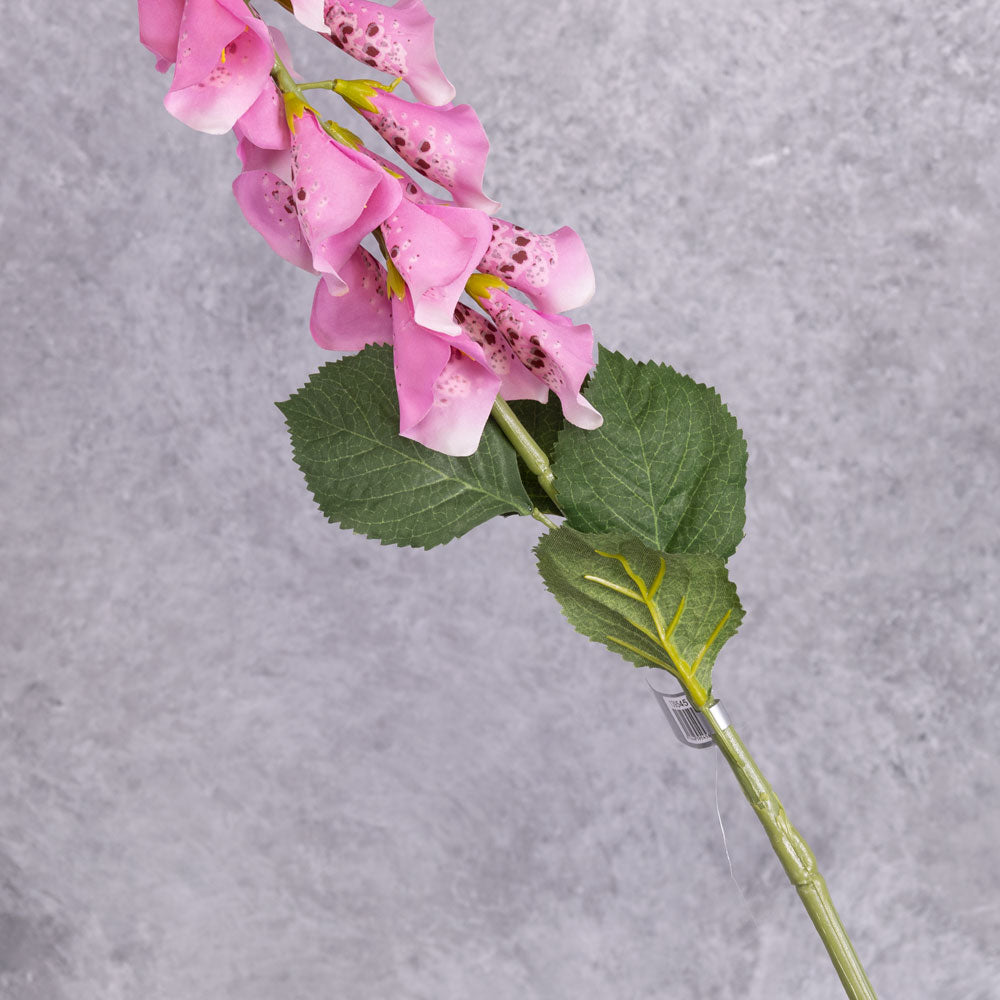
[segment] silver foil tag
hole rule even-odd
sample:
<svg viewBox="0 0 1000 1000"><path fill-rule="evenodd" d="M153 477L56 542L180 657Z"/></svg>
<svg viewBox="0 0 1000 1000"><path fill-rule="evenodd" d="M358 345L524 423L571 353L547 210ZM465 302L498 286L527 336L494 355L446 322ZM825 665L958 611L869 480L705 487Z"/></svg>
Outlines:
<svg viewBox="0 0 1000 1000"><path fill-rule="evenodd" d="M670 693L658 691L650 685L650 690L660 705L677 739L686 746L697 748L706 748L712 746L714 741L712 730L699 710L691 704L685 692Z"/></svg>

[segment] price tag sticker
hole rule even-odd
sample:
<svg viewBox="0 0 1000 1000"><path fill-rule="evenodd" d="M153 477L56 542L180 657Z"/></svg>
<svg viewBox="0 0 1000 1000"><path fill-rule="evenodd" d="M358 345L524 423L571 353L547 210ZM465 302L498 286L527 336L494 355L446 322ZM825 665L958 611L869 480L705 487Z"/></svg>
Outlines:
<svg viewBox="0 0 1000 1000"><path fill-rule="evenodd" d="M684 692L669 692L659 691L650 684L650 689L665 715L678 741L687 746L697 748L706 748L712 746L714 742L713 730L704 716L691 702ZM730 723L720 702L715 701L709 710L720 725L720 729L727 729Z"/></svg>

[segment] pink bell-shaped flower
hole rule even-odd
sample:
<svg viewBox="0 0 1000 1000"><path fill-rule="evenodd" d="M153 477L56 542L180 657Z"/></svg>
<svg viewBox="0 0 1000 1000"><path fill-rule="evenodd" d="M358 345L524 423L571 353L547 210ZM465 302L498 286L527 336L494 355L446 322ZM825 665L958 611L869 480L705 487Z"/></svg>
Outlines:
<svg viewBox="0 0 1000 1000"><path fill-rule="evenodd" d="M593 429L601 425L603 418L585 398L580 391L584 379L593 366L593 332L589 324L575 325L566 317L537 312L509 295L502 287L494 286L474 296L482 307L488 312L501 336L505 339L520 362L560 399L564 416L570 422L585 429Z"/></svg>
<svg viewBox="0 0 1000 1000"><path fill-rule="evenodd" d="M403 199L398 182L366 156L337 142L329 136L312 113L306 112L294 119L289 150L269 151L256 146L246 134L240 141L239 151L246 167L233 184L234 193L246 218L279 255L309 272L324 274L331 294L344 294L349 286L338 270L346 264L367 234L378 227Z"/></svg>
<svg viewBox="0 0 1000 1000"><path fill-rule="evenodd" d="M479 265L479 270L496 276L528 296L539 310L545 313L556 314L584 305L592 298L595 288L594 270L580 236L568 226L548 235L540 235L500 219L493 219L491 244Z"/></svg>
<svg viewBox="0 0 1000 1000"><path fill-rule="evenodd" d="M454 310L469 278L489 243L490 223L486 214L473 209L434 204L418 205L403 198L381 225L381 231L389 257L408 286L414 304L415 320L419 325L448 334L458 334L460 330L454 319Z"/></svg>
<svg viewBox="0 0 1000 1000"><path fill-rule="evenodd" d="M504 400L532 399L543 403L548 395L548 387L535 376L534 369L525 368L507 341L490 320L461 301L455 308L454 318L466 334L481 347L488 364L501 381L499 393Z"/></svg>
<svg viewBox="0 0 1000 1000"><path fill-rule="evenodd" d="M334 89L347 99L404 161L431 181L450 191L456 204L493 214L500 205L483 194L482 183L490 144L474 109L467 105L439 108L408 102L370 81L340 81Z"/></svg>
<svg viewBox="0 0 1000 1000"><path fill-rule="evenodd" d="M401 300L394 297L392 304L394 363L400 412L400 434L432 449L453 456L466 456L475 453L499 389L500 379L490 368L479 345L466 335L449 336L420 326L414 318L412 298L408 294Z"/></svg>
<svg viewBox="0 0 1000 1000"><path fill-rule="evenodd" d="M240 0L187 0L183 7L175 48L171 50L165 39L177 6L169 2L154 16L155 0L143 0L140 4L140 32L145 23L161 53L161 61L175 55L176 65L173 81L164 101L167 111L191 127L212 134L223 134L253 105L268 81L274 61L274 50L267 26Z"/></svg>
<svg viewBox="0 0 1000 1000"><path fill-rule="evenodd" d="M338 295L347 290L347 285L337 271L347 262L366 235L381 225L396 209L402 199L398 181L364 155L339 143L328 135L313 114L307 112L295 120L291 144L291 185L295 207L304 236L312 251L312 267L326 275L331 292Z"/></svg>
<svg viewBox="0 0 1000 1000"><path fill-rule="evenodd" d="M308 26L327 35L335 45L362 63L394 77L402 77L421 103L437 106L449 103L455 97L455 89L442 72L435 53L433 33L434 20L421 0L401 0L392 7L364 0L297 0L293 5L296 17Z"/></svg>
<svg viewBox="0 0 1000 1000"><path fill-rule="evenodd" d="M163 74L177 60L177 43L186 0L138 0L138 13L140 41L148 49L157 56L156 69Z"/></svg>
<svg viewBox="0 0 1000 1000"><path fill-rule="evenodd" d="M233 183L234 195L248 223L262 235L270 247L281 257L299 268L315 273L312 253L302 231L291 186L277 175L266 169L249 169L240 173Z"/></svg>
<svg viewBox="0 0 1000 1000"><path fill-rule="evenodd" d="M358 351L368 344L391 342L393 330L390 303L386 293L386 271L363 247L359 247L339 272L349 290L343 295L332 295L324 278L317 283L310 322L310 330L316 343L325 350Z"/></svg>
<svg viewBox="0 0 1000 1000"><path fill-rule="evenodd" d="M281 151L290 149L291 135L287 123L284 103L282 96L274 82L269 78L263 90L253 104L237 121L233 127L234 132L239 140L247 139L246 145L251 144L263 150Z"/></svg>

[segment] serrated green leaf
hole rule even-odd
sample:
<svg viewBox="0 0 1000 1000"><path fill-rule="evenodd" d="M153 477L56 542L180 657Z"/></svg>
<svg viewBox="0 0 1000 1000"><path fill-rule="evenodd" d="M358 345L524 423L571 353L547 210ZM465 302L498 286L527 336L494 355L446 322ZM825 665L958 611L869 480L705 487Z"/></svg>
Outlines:
<svg viewBox="0 0 1000 1000"><path fill-rule="evenodd" d="M559 431L565 424L560 402L553 394L546 403L530 400L511 401L509 405L519 420L544 453L551 457ZM543 513L561 515L562 511L556 506L540 485L537 477L528 468L522 459L518 456L518 468L526 490L533 504Z"/></svg>
<svg viewBox="0 0 1000 1000"><path fill-rule="evenodd" d="M600 347L598 366L586 397L604 416L604 424L596 430L584 430L568 425L559 433L553 464L559 501L571 525L585 532L622 531L637 536L653 548L665 552L709 553L727 560L742 537L745 518L746 443L735 421L714 390L662 364L637 362Z"/></svg>
<svg viewBox="0 0 1000 1000"><path fill-rule="evenodd" d="M575 629L639 666L657 666L677 676L697 705L704 704L711 693L711 671L721 646L736 632L744 614L734 585L729 581L724 562L718 556L690 553L667 553L651 549L635 537L619 533L583 534L564 525L547 532L535 549L542 578Z"/></svg>
<svg viewBox="0 0 1000 1000"><path fill-rule="evenodd" d="M369 346L358 354L323 366L302 389L278 406L286 418L294 448L294 456L319 507L330 521L388 544L429 548L456 538L493 516L511 513L530 514L531 505L518 474L514 450L491 421L486 427L478 451L465 459L441 454L399 435L399 418L391 346Z"/></svg>

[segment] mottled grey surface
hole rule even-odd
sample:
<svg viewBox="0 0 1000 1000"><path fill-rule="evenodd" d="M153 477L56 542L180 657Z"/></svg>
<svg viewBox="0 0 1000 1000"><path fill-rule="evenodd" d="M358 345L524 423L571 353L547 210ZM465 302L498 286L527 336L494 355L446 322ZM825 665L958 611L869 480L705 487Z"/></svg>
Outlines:
<svg viewBox="0 0 1000 1000"><path fill-rule="evenodd" d="M0 995L6 1000L562 1000L834 1000L840 989L806 917L727 771L718 772L718 800L741 893L731 879L716 812L716 756L675 745L640 673L570 631L533 575L534 521L496 521L433 553L388 549L325 524L302 485L275 406L324 359L306 330L312 280L278 261L244 222L228 190L237 165L231 138L196 135L170 118L159 104L167 83L137 40L133 6L78 2L69 16L26 3L5 10L3 219L2 514L0 725ZM718 662L716 688L815 851L882 1000L994 1000L1000 996L1000 835L996 613L1000 584L1000 306L1000 8L991 0L658 0L629 3L434 0L441 62L494 141L486 185L512 218L540 231L571 223L585 236L599 279L599 296L580 314L607 344L640 358L659 357L716 386L742 423L751 451L747 536L732 565L749 617ZM315 76L353 73L330 45L289 30L301 67Z"/></svg>

